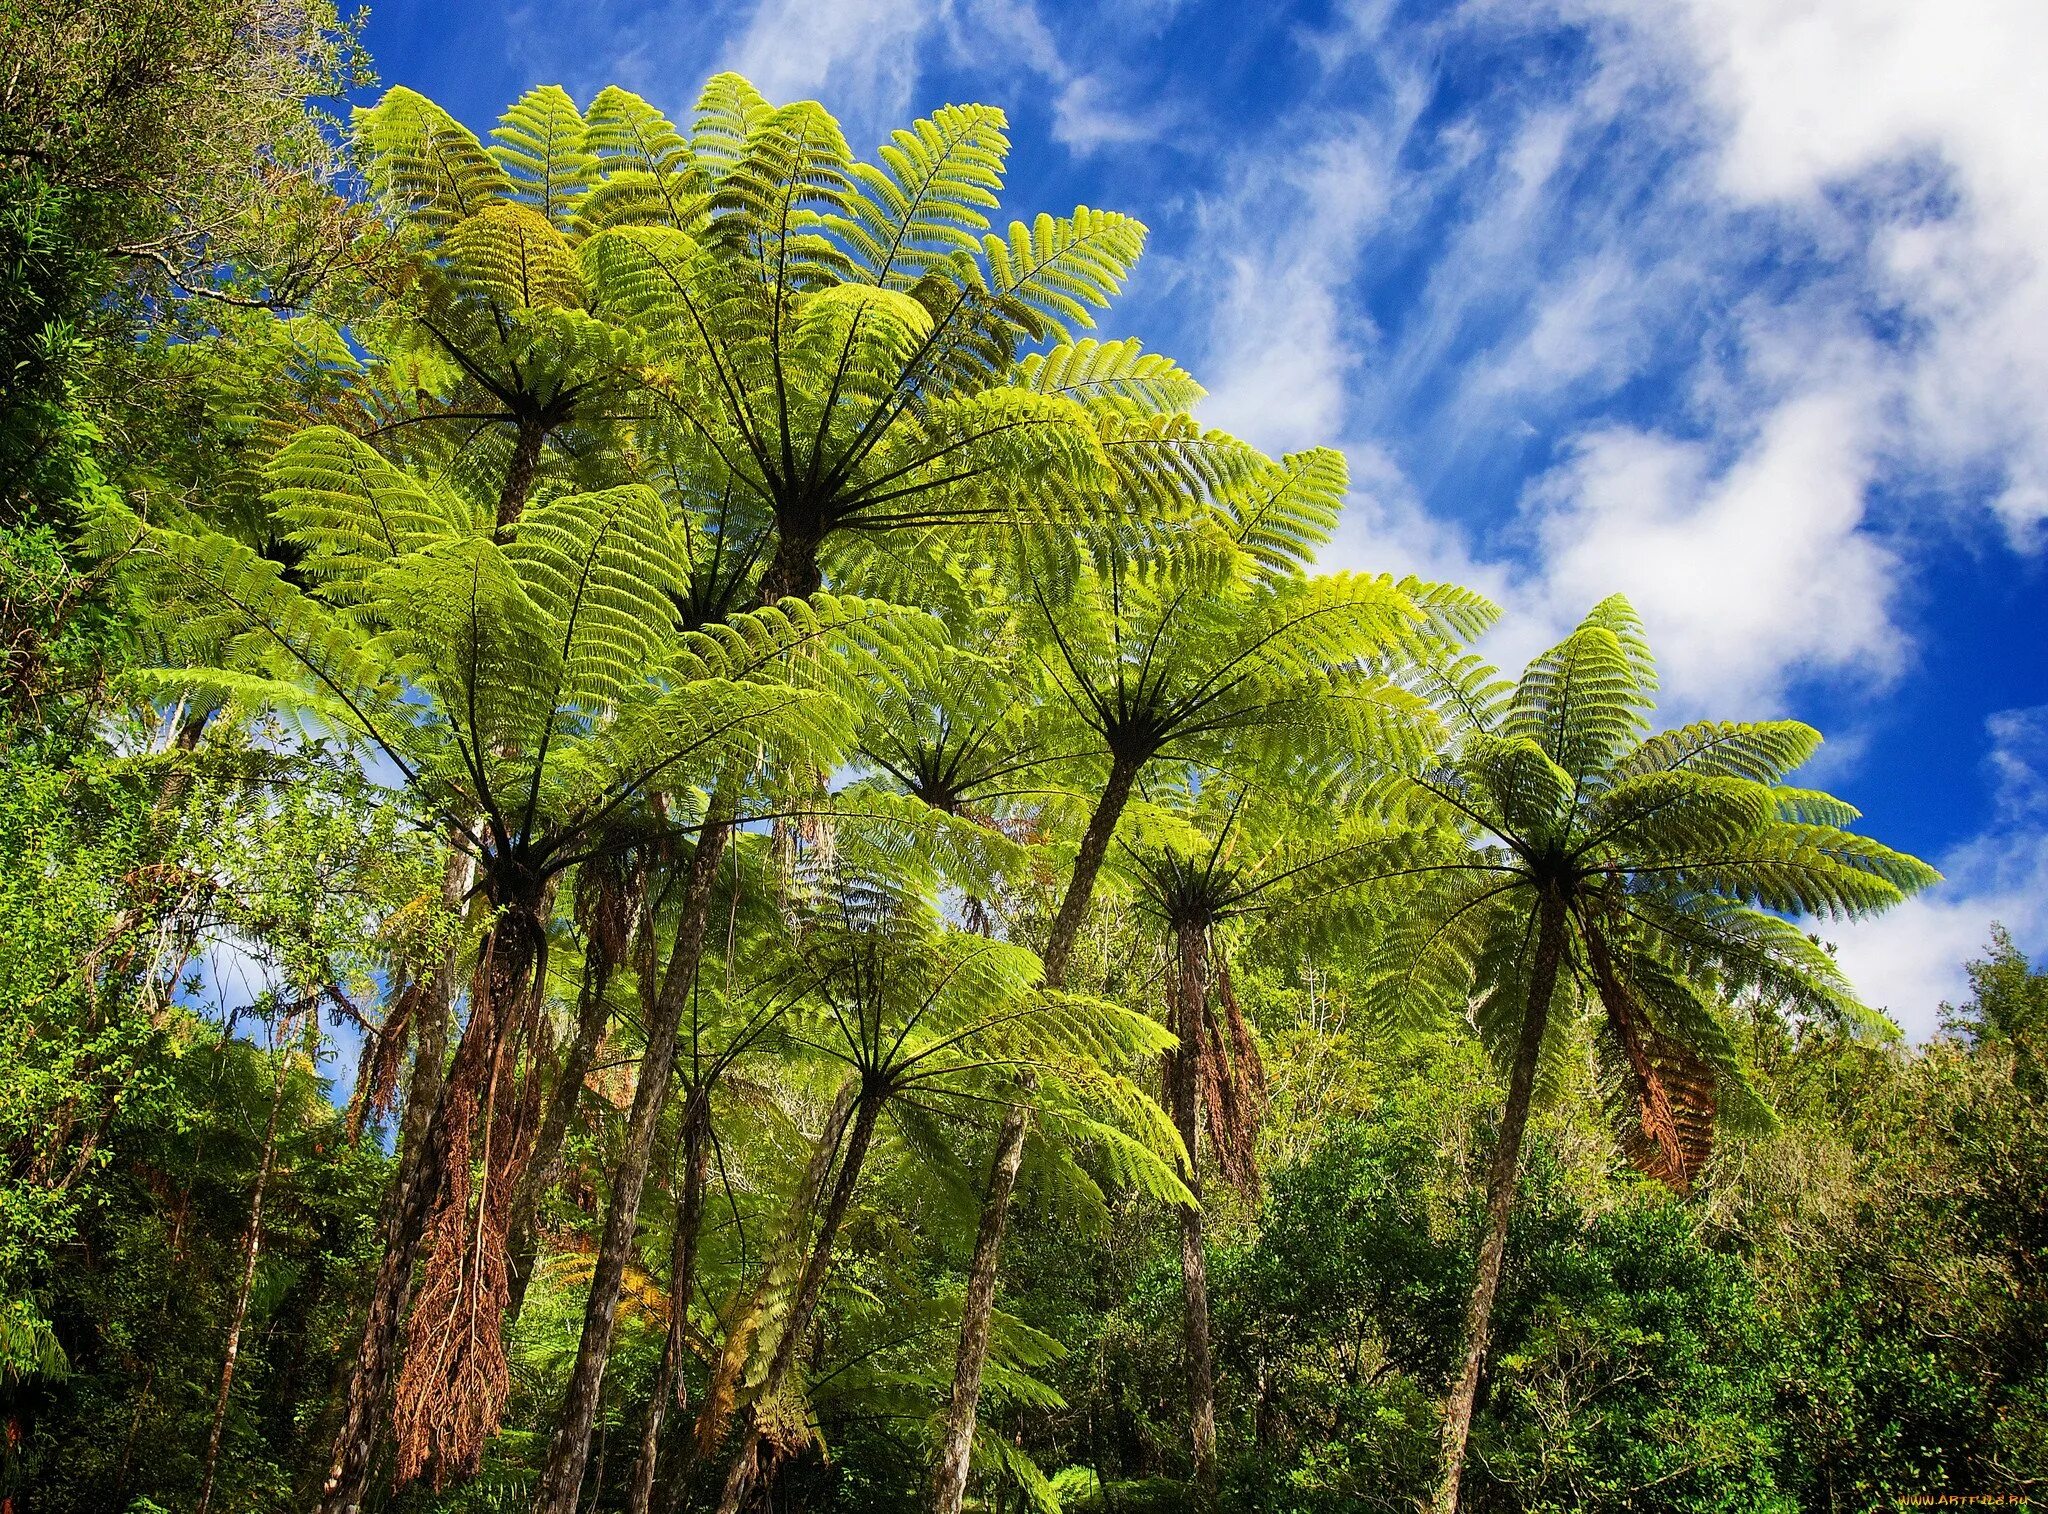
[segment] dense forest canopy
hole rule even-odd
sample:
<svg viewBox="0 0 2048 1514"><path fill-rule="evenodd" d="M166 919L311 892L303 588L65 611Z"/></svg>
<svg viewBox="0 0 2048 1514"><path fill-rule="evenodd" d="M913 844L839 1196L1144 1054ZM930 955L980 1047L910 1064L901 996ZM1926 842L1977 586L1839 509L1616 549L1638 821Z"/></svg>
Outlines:
<svg viewBox="0 0 2048 1514"><path fill-rule="evenodd" d="M1654 650L1626 599L1606 598L1527 668L1496 670L1470 649L1498 608L1457 585L1316 569L1348 488L1338 451L1271 456L1198 420L1198 379L1115 329L1146 228L1114 211L1012 204L1001 110L950 105L857 156L830 110L717 75L682 120L625 91L532 90L481 136L402 83L376 94L353 24L315 0L77 7L25 0L0 17L9 71L0 100L0 763L0 1509L67 1510L860 1510L1873 1509L1951 1494L2022 1503L2048 1484L2048 979L1996 931L1939 1036L1915 1047L1858 998L1808 923L1876 915L1937 880L1799 775L1821 738L1796 720L1658 725Z"/></svg>

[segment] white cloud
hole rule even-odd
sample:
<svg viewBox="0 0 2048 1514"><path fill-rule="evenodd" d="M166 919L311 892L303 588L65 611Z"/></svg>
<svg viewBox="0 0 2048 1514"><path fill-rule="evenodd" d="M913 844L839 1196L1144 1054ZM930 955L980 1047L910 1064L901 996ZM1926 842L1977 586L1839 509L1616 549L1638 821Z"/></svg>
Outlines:
<svg viewBox="0 0 2048 1514"><path fill-rule="evenodd" d="M2048 48L2048 8L2033 0L1688 0L1681 6L1648 0L1609 7L1631 19L1634 44L1664 51L1675 39L1704 70L1703 96L1725 125L1716 160L1718 186L1738 202L1776 204L1838 227L1843 218L1864 226L1874 296L1907 316L1912 360L1901 370L1902 448L1924 464L1958 474L1987 469L1998 475L1993 504L2016 540L2025 544L2048 514L2048 350L2038 336L2048 325L2048 177L2040 169L2041 142L2048 136L2048 97L2037 77Z"/></svg>
<svg viewBox="0 0 2048 1514"><path fill-rule="evenodd" d="M1983 955L1992 922L2005 924L2024 950L2048 946L2048 705L1996 713L1986 723L1992 746L1985 767L1995 786L1994 823L1990 828L1936 860L1945 882L1875 920L1831 927L1825 933L1838 944L1840 962L1867 1002L1888 1009L1910 1036L1920 1040L1937 1029L1939 1004L1963 1002L1969 992L1963 963Z"/></svg>
<svg viewBox="0 0 2048 1514"><path fill-rule="evenodd" d="M1227 198L1204 206L1205 235L1218 245L1237 247L1210 324L1209 355L1202 372L1210 386L1203 417L1272 452L1328 443L1345 432L1350 402L1349 388L1371 325L1347 294L1368 233L1388 207L1391 166L1401 127L1352 116L1296 152L1253 158L1242 163Z"/></svg>
<svg viewBox="0 0 2048 1514"><path fill-rule="evenodd" d="M1117 103L1118 89L1102 74L1078 74L1067 79L1060 87L1054 103L1052 138L1083 157L1101 147L1154 141L1164 133L1171 119L1170 111L1156 107L1135 110Z"/></svg>
<svg viewBox="0 0 2048 1514"><path fill-rule="evenodd" d="M731 49L729 66L748 77L772 102L819 97L852 126L886 131L906 116L919 71L922 39L945 19L945 8L918 0L837 0L823 7L803 0L761 0L743 33Z"/></svg>
<svg viewBox="0 0 2048 1514"><path fill-rule="evenodd" d="M1778 704L1793 674L1838 673L1884 678L1899 671L1905 648L1889 612L1899 565L1885 547L1860 529L1872 467L1867 398L1851 390L1792 397L1765 418L1751 443L1729 467L1716 472L1708 445L1617 426L1579 438L1573 458L1538 484L1532 498L1542 552L1540 591L1556 618L1574 618L1610 592L1626 593L1643 616L1670 690L1666 713L1747 715Z"/></svg>

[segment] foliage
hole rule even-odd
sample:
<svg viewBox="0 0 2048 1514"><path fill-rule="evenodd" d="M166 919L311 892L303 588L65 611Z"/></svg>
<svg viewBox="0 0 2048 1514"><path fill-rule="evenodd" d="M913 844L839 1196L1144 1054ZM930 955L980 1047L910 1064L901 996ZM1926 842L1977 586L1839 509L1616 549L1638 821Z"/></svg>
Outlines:
<svg viewBox="0 0 2048 1514"><path fill-rule="evenodd" d="M12 6L0 210L0 1503L31 1510L388 1508L928 1507L935 1447L971 1443L970 1509L1169 1510L1200 1505L1211 1468L1189 1412L1191 1279L1207 1278L1222 1504L1292 1514L1408 1508L1429 1492L1477 1274L1503 1260L1466 1492L1483 1509L1851 1510L1932 1494L2048 1492L2048 981L2001 932L1934 1042L1903 1046L1792 916L1876 912L1932 878L1791 777L1819 737L1790 720L1649 731L1654 673L1634 612L1612 599L1511 685L1463 650L1497 608L1450 584L1314 570L1349 488L1335 451L1272 458L1195 420L1196 379L1107 324L1146 234L1113 211L1005 217L1007 120L991 106L945 106L857 158L830 112L717 76L682 123L625 91L531 90L482 135L403 86L341 123L327 107L365 77L352 25L312 0L185 6ZM979 1307L988 1338L975 1421L961 1433L954 1393Z"/></svg>

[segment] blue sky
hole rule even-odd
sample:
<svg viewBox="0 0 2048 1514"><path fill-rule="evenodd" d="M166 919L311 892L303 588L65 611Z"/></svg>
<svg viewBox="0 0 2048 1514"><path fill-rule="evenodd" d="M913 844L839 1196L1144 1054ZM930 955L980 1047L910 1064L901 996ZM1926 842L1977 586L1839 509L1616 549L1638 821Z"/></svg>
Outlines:
<svg viewBox="0 0 2048 1514"><path fill-rule="evenodd" d="M507 6L377 0L367 38L382 79L426 92L481 131L524 88L560 82L581 102L616 81L684 119L705 76L735 66L775 99L820 98L842 118L857 152L940 103L975 100L1004 107L1013 131L1006 213L1091 205L1134 213L1152 228L1146 260L1104 328L1180 358L1211 391L1203 415L1273 451L1330 443L1350 456L1354 492L1326 565L1421 572L1471 583L1510 609L1488 650L1514 665L1617 589L1643 611L1665 668L1667 716L1796 714L1831 738L1811 775L1863 807L1870 831L1942 865L1950 883L1879 925L1835 932L1865 995L1923 1034L1995 917L2048 948L2048 662L2040 645L2048 534L2048 178L2038 167L2048 110L2032 72L2048 51L2048 7L2024 0L1467 0L1463 4L1246 6L1223 0L837 0L539 0Z"/></svg>

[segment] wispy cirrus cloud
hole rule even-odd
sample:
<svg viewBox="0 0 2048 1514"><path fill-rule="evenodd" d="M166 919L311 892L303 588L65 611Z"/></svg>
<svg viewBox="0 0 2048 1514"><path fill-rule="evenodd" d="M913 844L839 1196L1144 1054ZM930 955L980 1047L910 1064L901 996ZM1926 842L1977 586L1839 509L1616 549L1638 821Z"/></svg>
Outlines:
<svg viewBox="0 0 2048 1514"><path fill-rule="evenodd" d="M1841 965L1871 1003L1889 1009L1909 1036L1919 1040L1937 1030L1940 1004L1963 1002L1968 992L1965 962L1983 953L1993 921L2005 925L2023 944L2048 938L2048 705L2000 711L1985 722L1990 748L1983 767L1996 795L1992 825L1934 860L1945 874L1945 885L1875 920L1827 927L1823 933L1836 944Z"/></svg>

